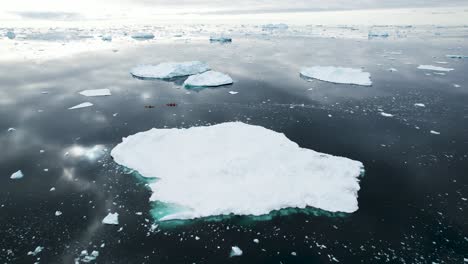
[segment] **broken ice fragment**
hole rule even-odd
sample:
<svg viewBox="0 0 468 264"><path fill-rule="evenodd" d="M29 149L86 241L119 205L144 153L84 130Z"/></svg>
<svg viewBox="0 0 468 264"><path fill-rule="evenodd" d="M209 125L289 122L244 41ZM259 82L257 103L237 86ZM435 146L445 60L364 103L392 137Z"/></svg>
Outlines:
<svg viewBox="0 0 468 264"><path fill-rule="evenodd" d="M229 91L229 93L233 95L238 94L238 92L234 91Z"/></svg>
<svg viewBox="0 0 468 264"><path fill-rule="evenodd" d="M35 255L39 254L44 248L45 247L37 246L34 251L30 251L26 254L28 255L37 256Z"/></svg>
<svg viewBox="0 0 468 264"><path fill-rule="evenodd" d="M154 34L150 33L145 33L142 32L138 33L134 33L132 36L132 38L139 40L152 39L155 37Z"/></svg>
<svg viewBox="0 0 468 264"><path fill-rule="evenodd" d="M186 87L214 87L232 84L233 82L232 78L228 75L220 72L212 71L208 71L203 73L195 75L190 76L184 83L185 88Z"/></svg>
<svg viewBox="0 0 468 264"><path fill-rule="evenodd" d="M67 109L72 110L77 109L89 107L94 105L93 104L89 102L85 102L80 104L79 104L69 108Z"/></svg>
<svg viewBox="0 0 468 264"><path fill-rule="evenodd" d="M393 117L393 115L388 113L382 112L380 114L385 117Z"/></svg>
<svg viewBox="0 0 468 264"><path fill-rule="evenodd" d="M420 65L416 68L423 70L440 71L447 72L455 70L451 68L437 67L439 66L427 65Z"/></svg>
<svg viewBox="0 0 468 264"><path fill-rule="evenodd" d="M415 103L414 106L419 107L425 107L425 104L419 103Z"/></svg>
<svg viewBox="0 0 468 264"><path fill-rule="evenodd" d="M436 135L440 135L440 132L439 132L432 130L431 129L430 133Z"/></svg>
<svg viewBox="0 0 468 264"><path fill-rule="evenodd" d="M220 42L224 43L227 42L232 42L232 38L230 37L224 36L220 35L222 36L210 36L210 41L213 42Z"/></svg>
<svg viewBox="0 0 468 264"><path fill-rule="evenodd" d="M12 132L16 130L15 128L8 128L7 132L8 130L8 132Z"/></svg>
<svg viewBox="0 0 468 264"><path fill-rule="evenodd" d="M116 225L118 225L119 224L118 219L118 215L120 214L116 213L109 213L102 221L103 224Z"/></svg>
<svg viewBox="0 0 468 264"><path fill-rule="evenodd" d="M468 58L468 55L446 55L447 58L459 59L463 59Z"/></svg>
<svg viewBox="0 0 468 264"><path fill-rule="evenodd" d="M243 252L240 248L236 246L232 246L230 256L231 257L241 256L243 253Z"/></svg>
<svg viewBox="0 0 468 264"><path fill-rule="evenodd" d="M370 78L370 73L362 71L362 69L358 68L332 67L334 66L315 66L313 67L303 68L300 73L303 76L316 79L323 81L340 84L352 84L366 86L371 86L372 82Z"/></svg>
<svg viewBox="0 0 468 264"><path fill-rule="evenodd" d="M198 61L188 61L186 62L168 62L162 63L155 65L143 65L137 66L131 69L130 72L133 76L143 78L168 79L176 77L188 76L191 75L206 72L211 68L205 63Z"/></svg>
<svg viewBox="0 0 468 264"><path fill-rule="evenodd" d="M111 94L110 90L108 89L94 89L90 90L84 90L78 93L84 96L90 97L97 96L110 96Z"/></svg>
<svg viewBox="0 0 468 264"><path fill-rule="evenodd" d="M18 171L12 174L10 178L11 179L15 180L23 178L24 176L21 170L18 170Z"/></svg>

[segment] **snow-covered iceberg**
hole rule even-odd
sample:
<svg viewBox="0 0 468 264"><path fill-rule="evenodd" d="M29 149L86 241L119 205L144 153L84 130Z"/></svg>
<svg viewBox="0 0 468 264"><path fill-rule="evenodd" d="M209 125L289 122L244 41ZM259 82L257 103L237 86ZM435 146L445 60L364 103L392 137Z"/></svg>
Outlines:
<svg viewBox="0 0 468 264"><path fill-rule="evenodd" d="M283 134L261 127L238 122L231 122L205 127L194 127L187 129L153 129L127 137L110 152L114 161L128 168L136 170L144 177L156 177L160 179L148 184L153 192L150 200L178 206L180 210L163 215L159 220L186 219L233 214L240 215L264 215L276 210L287 208L304 208L308 206L330 211L351 213L358 209L359 177L364 170L361 162L342 157L334 156L302 148L290 140Z"/></svg>
<svg viewBox="0 0 468 264"><path fill-rule="evenodd" d="M111 94L111 93L109 89L93 89L91 90L84 90L80 92L79 93L84 96L90 97L101 96L110 96Z"/></svg>
<svg viewBox="0 0 468 264"><path fill-rule="evenodd" d="M142 40L149 39L153 39L155 37L154 34L150 33L138 32L140 33L133 33L131 37L135 39Z"/></svg>
<svg viewBox="0 0 468 264"><path fill-rule="evenodd" d="M423 70L439 71L446 72L452 71L455 69L451 68L446 68L437 66L429 65L420 65L416 68Z"/></svg>
<svg viewBox="0 0 468 264"><path fill-rule="evenodd" d="M185 76L202 73L210 70L210 67L205 63L198 61L189 61L187 62L168 62L162 63L155 65L140 65L135 67L130 70L130 72L133 76L143 78L166 79Z"/></svg>
<svg viewBox="0 0 468 264"><path fill-rule="evenodd" d="M323 81L334 83L343 84L352 84L366 86L371 86L372 82L370 78L370 73L366 72L365 73L362 69L356 68L335 67L331 66L315 66L311 67L303 68L300 73L303 76L316 79Z"/></svg>
<svg viewBox="0 0 468 264"><path fill-rule="evenodd" d="M468 55L456 55L450 54L445 56L448 58L457 59L464 59L468 58Z"/></svg>
<svg viewBox="0 0 468 264"><path fill-rule="evenodd" d="M203 73L195 75L190 76L184 83L184 87L213 87L225 85L232 84L233 82L232 78L228 75L220 72L214 71L208 71Z"/></svg>

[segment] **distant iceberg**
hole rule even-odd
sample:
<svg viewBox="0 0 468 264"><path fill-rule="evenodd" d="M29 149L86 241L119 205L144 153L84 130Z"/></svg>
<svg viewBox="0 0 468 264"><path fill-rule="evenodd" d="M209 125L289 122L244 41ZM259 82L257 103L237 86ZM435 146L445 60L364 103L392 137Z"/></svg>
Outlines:
<svg viewBox="0 0 468 264"><path fill-rule="evenodd" d="M110 41L108 42L112 41L112 36L110 35L104 35L100 38L104 41Z"/></svg>
<svg viewBox="0 0 468 264"><path fill-rule="evenodd" d="M6 33L6 37L10 39L15 39L16 35L13 31L9 31Z"/></svg>
<svg viewBox="0 0 468 264"><path fill-rule="evenodd" d="M389 33L385 32L377 32L369 31L368 33L368 37L369 39L374 38L387 38L389 37Z"/></svg>
<svg viewBox="0 0 468 264"><path fill-rule="evenodd" d="M208 71L203 73L195 75L190 76L184 83L184 87L215 87L225 85L232 84L233 82L232 78L228 75L220 72L212 71Z"/></svg>
<svg viewBox="0 0 468 264"><path fill-rule="evenodd" d="M286 30L290 27L288 25L283 23L278 23L280 24L266 24L262 26L262 30L264 31L281 30Z"/></svg>
<svg viewBox="0 0 468 264"><path fill-rule="evenodd" d="M236 246L232 246L231 249L230 257L241 256L242 256L243 252L240 248Z"/></svg>
<svg viewBox="0 0 468 264"><path fill-rule="evenodd" d="M361 71L363 69L355 68L336 67L330 66L317 66L313 67L303 68L300 73L303 76L316 79L323 81L340 84L350 84L366 86L371 86L372 82L370 78L370 73Z"/></svg>
<svg viewBox="0 0 468 264"><path fill-rule="evenodd" d="M222 36L210 36L210 42L221 42L223 43L228 42L232 42L232 38L230 37L225 36L221 35Z"/></svg>
<svg viewBox="0 0 468 264"><path fill-rule="evenodd" d="M451 68L446 68L437 66L429 65L420 65L416 68L423 70L439 71L446 72L452 71L455 69Z"/></svg>
<svg viewBox="0 0 468 264"><path fill-rule="evenodd" d="M447 58L460 59L464 59L468 58L468 55L446 55Z"/></svg>
<svg viewBox="0 0 468 264"><path fill-rule="evenodd" d="M198 61L190 61L186 62L167 62L155 65L143 65L137 66L131 69L130 72L133 76L143 78L166 79L185 76L202 73L210 70L210 67L205 63Z"/></svg>
<svg viewBox="0 0 468 264"><path fill-rule="evenodd" d="M84 90L80 92L79 93L84 96L90 97L101 96L110 96L111 94L110 90L108 89L94 89L92 90Z"/></svg>
<svg viewBox="0 0 468 264"><path fill-rule="evenodd" d="M143 40L147 39L151 39L155 38L154 34L150 33L146 33L141 32L137 33L133 33L131 37L135 39L139 39Z"/></svg>
<svg viewBox="0 0 468 264"><path fill-rule="evenodd" d="M189 219L221 215L264 215L276 210L287 208L305 208L309 206L332 212L343 212L350 213L358 210L359 177L363 171L363 163L346 158L330 155L299 147L283 134L261 127L238 122L231 122L211 126L182 129L153 129L127 137L110 152L114 161L126 167L137 171L144 177L159 177L157 181L148 184L153 192L150 200L175 205L182 210L165 214L158 220Z"/></svg>
<svg viewBox="0 0 468 264"><path fill-rule="evenodd" d="M119 223L118 218L119 214L117 213L109 213L102 221L103 224L116 225L120 224Z"/></svg>

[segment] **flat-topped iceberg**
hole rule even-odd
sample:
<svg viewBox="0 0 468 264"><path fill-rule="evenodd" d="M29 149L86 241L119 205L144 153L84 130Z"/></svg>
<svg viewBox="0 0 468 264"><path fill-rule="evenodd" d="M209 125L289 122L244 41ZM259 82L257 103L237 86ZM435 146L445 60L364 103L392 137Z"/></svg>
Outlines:
<svg viewBox="0 0 468 264"><path fill-rule="evenodd" d="M283 134L261 127L238 122L231 122L211 126L182 129L153 129L127 137L110 152L114 161L128 168L136 170L144 177L156 177L160 179L148 184L153 192L150 200L176 206L180 210L163 215L159 220L188 219L232 214L239 215L264 215L276 210L287 208L304 208L308 206L330 211L351 213L358 209L359 177L364 169L361 162L342 157L334 156L299 147L296 143L291 141Z"/></svg>
<svg viewBox="0 0 468 264"><path fill-rule="evenodd" d="M153 39L155 37L154 34L150 33L138 32L140 33L133 33L131 37L135 39L143 39L141 40L148 39Z"/></svg>
<svg viewBox="0 0 468 264"><path fill-rule="evenodd" d="M119 214L117 213L109 213L102 221L103 224L114 225L118 225L119 223L118 218Z"/></svg>
<svg viewBox="0 0 468 264"><path fill-rule="evenodd" d="M185 88L186 87L213 87L225 85L232 84L233 82L232 78L228 75L220 72L214 71L208 71L203 73L195 75L190 76L184 83Z"/></svg>
<svg viewBox="0 0 468 264"><path fill-rule="evenodd" d="M429 65L420 65L416 68L423 70L439 71L446 72L452 71L455 69L451 68L446 68L437 66Z"/></svg>
<svg viewBox="0 0 468 264"><path fill-rule="evenodd" d="M167 79L178 77L187 76L202 73L210 70L210 67L205 63L198 61L190 61L186 62L168 62L162 63L155 65L143 65L137 66L131 69L130 73L134 76L142 78Z"/></svg>
<svg viewBox="0 0 468 264"><path fill-rule="evenodd" d="M84 96L90 97L101 96L110 96L111 94L111 93L109 89L92 89L90 90L84 90L80 92L79 93Z"/></svg>
<svg viewBox="0 0 468 264"><path fill-rule="evenodd" d="M303 76L316 79L323 81L340 84L350 84L366 86L371 86L372 82L370 78L370 73L362 71L364 70L357 68L334 67L332 66L316 66L312 67L303 68L300 73Z"/></svg>

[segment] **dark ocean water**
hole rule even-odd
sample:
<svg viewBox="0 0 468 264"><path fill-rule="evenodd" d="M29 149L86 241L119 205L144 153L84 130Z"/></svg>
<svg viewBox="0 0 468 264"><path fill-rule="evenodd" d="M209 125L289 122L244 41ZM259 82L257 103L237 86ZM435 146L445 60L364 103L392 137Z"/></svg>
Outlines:
<svg viewBox="0 0 468 264"><path fill-rule="evenodd" d="M468 54L467 39L393 40L348 40L289 37L274 39L239 39L224 45L201 42L158 43L119 51L92 52L39 63L27 60L0 63L0 259L0 263L73 263L82 250L99 251L98 263L336 263L463 263L468 254L468 60L444 58L446 54ZM247 217L235 216L216 221L195 220L174 226L160 226L152 231L150 192L141 181L113 162L108 153L123 137L155 127L187 127L237 121L263 126L282 133L302 147L363 161L366 172L360 183L359 211L343 216L316 215L297 212L261 221ZM139 80L130 76L129 69L138 64L199 59L208 62L212 68L230 74L236 82L232 85L213 89L187 90L180 86L180 81ZM301 67L315 65L363 67L372 74L373 87L341 85L303 79L298 75ZM431 64L456 69L444 76L416 69L419 64ZM111 88L112 97L83 97L79 90ZM102 225L101 221L109 210L119 212L119 226ZM241 257L229 258L230 249L236 244L245 252ZM77 110L66 109L87 100L95 106ZM20 180L10 180L10 174L21 169L25 176ZM44 250L35 256L27 255L39 245ZM379 111L394 114L391 118L382 116ZM426 108L415 107L414 103L424 103ZM449 64L439 65L433 61L445 61ZM388 68L396 68L399 72L389 72ZM440 135L431 134L430 130L439 131ZM8 133L10 126L17 130ZM240 92L232 96L229 91Z"/></svg>

